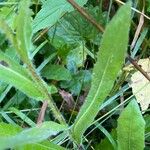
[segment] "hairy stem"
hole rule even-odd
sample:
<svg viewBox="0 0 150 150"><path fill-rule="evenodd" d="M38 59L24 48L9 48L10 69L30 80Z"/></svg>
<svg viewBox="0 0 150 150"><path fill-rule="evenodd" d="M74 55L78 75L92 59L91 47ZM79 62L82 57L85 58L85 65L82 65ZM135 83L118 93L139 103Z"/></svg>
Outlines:
<svg viewBox="0 0 150 150"><path fill-rule="evenodd" d="M46 97L46 101L48 101L48 104L54 116L60 123L65 124L66 124L66 122L64 118L58 109L51 96L48 91L47 86L46 84L36 72L35 67L34 69L33 65L31 61L29 63L28 61L27 67L32 76L33 80L37 83L41 91L44 95Z"/></svg>

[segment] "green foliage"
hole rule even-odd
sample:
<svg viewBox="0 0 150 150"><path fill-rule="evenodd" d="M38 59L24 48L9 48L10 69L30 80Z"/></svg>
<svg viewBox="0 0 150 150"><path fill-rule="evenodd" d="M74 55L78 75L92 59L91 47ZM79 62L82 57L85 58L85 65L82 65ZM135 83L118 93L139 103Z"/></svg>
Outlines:
<svg viewBox="0 0 150 150"><path fill-rule="evenodd" d="M66 149L58 145L54 144L53 143L48 141L45 141L43 142L31 144L27 144L23 146L19 146L16 148L14 149L17 150L21 150L19 149L24 150L36 150L34 149L39 150L66 150Z"/></svg>
<svg viewBox="0 0 150 150"><path fill-rule="evenodd" d="M147 11L150 12L150 1L148 0L145 1L148 3L147 6Z"/></svg>
<svg viewBox="0 0 150 150"><path fill-rule="evenodd" d="M71 11L73 12L67 14L57 22L57 24L48 31L50 39L52 39L53 37L54 31L55 33L55 37L54 37L53 41L53 45L56 45L57 47L61 45L67 44L68 45L75 45L78 43L82 43L80 42L85 40L89 41L92 41L94 44L99 45L100 43L101 36L102 34L98 32L96 28L93 28L93 27L86 19L81 16L79 12L75 11ZM104 24L104 19L105 17L103 13L99 13L99 8L90 6L86 11L90 13L97 21L98 22L100 22L100 24Z"/></svg>
<svg viewBox="0 0 150 150"><path fill-rule="evenodd" d="M120 150L135 150L133 149L139 150L143 150L144 148L144 138L145 126L145 122L143 118L138 105L136 101L134 100L132 100L121 114L118 120L117 134L118 148Z"/></svg>
<svg viewBox="0 0 150 150"><path fill-rule="evenodd" d="M90 21L83 17L78 9L73 8L68 0L9 0L5 1L0 1L0 104L0 150L8 149L21 150L49 150L78 149L115 150L138 149L136 150L149 149L150 135L150 120L149 109L141 113L138 104L133 98L134 93L126 82L127 77L125 72L121 71L123 64L127 65L129 61L124 61L128 46L132 41L134 36L138 36L134 49L130 49L131 57L145 58L149 58L149 37L147 33L149 33L149 22L145 18L143 28L139 35L134 35L135 31L139 29L138 22L140 16L133 12L133 17L132 22L134 26L130 27L131 17L131 4L128 3L123 6L119 5L120 1L87 0L73 0L81 6L81 12L87 12L87 16L91 16L105 31L104 33L100 32ZM139 1L132 1L132 7L142 10L143 3ZM149 0L144 4L145 10L145 17L149 12ZM128 100L132 100L127 106ZM129 39L129 30L131 30ZM141 64L142 69L144 64ZM118 7L121 7L118 11Z"/></svg>
<svg viewBox="0 0 150 150"><path fill-rule="evenodd" d="M31 77L30 77L28 72L27 69L26 69L19 64L11 58L4 53L5 52L0 51L0 62L4 64L5 67L8 67L17 72L26 77L28 77L28 79L31 79Z"/></svg>
<svg viewBox="0 0 150 150"><path fill-rule="evenodd" d="M72 75L72 77L71 81L69 81L61 82L61 87L67 89L69 89L70 92L75 95L79 95L81 91L81 90L85 91L89 89L90 88L91 78L91 72L88 70L83 70L79 71L76 73Z"/></svg>
<svg viewBox="0 0 150 150"><path fill-rule="evenodd" d="M100 106L109 93L120 70L124 61L125 55L127 48L128 40L128 36L131 19L131 4L128 3L119 10L116 15L108 25L103 36L102 42L101 43L101 47L98 53L97 58L98 59L94 67L91 88L85 102L82 107L73 126L72 132L72 136L80 145L82 136L85 131L91 124L98 112ZM123 21L126 20L126 22ZM117 32L118 34L115 33Z"/></svg>
<svg viewBox="0 0 150 150"><path fill-rule="evenodd" d="M109 150L114 150L117 148L113 146L115 145L113 145L111 139L110 141L108 137L106 137L106 138L102 140L99 144L96 145L95 149L98 150L104 150L102 149ZM113 130L110 135L111 137L111 138L115 139L116 142L117 138L117 134L116 130Z"/></svg>
<svg viewBox="0 0 150 150"><path fill-rule="evenodd" d="M52 65L51 64L47 65L47 66L43 68L41 76L42 75L44 77L46 77L46 79L51 79L59 81L60 80L71 80L71 75L69 71L65 68L60 65Z"/></svg>
<svg viewBox="0 0 150 150"><path fill-rule="evenodd" d="M0 65L0 76L1 80L16 87L16 88L20 90L24 93L28 95L30 97L40 100L44 99L45 97L44 98L41 92L33 81L29 80L28 78L19 73L14 70L13 70L8 66Z"/></svg>
<svg viewBox="0 0 150 150"><path fill-rule="evenodd" d="M67 67L70 71L74 73L77 72L77 68L83 66L85 59L86 61L87 52L85 51L86 47L85 49L84 45L79 45L78 47L74 49L69 52L67 57L66 59L67 63Z"/></svg>
<svg viewBox="0 0 150 150"><path fill-rule="evenodd" d="M10 125L9 125L2 123L1 126L2 134L0 138L1 141L0 146L1 149L8 148L13 148L18 146L23 145L41 142L42 141L48 138L49 136L54 135L55 135L61 131L66 130L67 130L67 127L63 125L58 124L53 122L44 122L44 123L35 127L28 129L22 131L17 133L18 130L17 130L16 126ZM53 146L53 144L50 145ZM6 126L7 128L4 127ZM56 147L55 145L54 148ZM32 149L32 146L31 147Z"/></svg>
<svg viewBox="0 0 150 150"><path fill-rule="evenodd" d="M31 40L32 34L31 17L31 10L29 8L30 4L30 0L23 0L20 2L19 13L16 19L16 38L17 46L16 51L17 49L19 56L20 54L20 57L24 63L28 63L30 62L29 59L28 53L31 49Z"/></svg>
<svg viewBox="0 0 150 150"><path fill-rule="evenodd" d="M2 138L3 137L7 137L12 136L17 134L17 133L22 131L22 128L17 125L2 123L4 122L0 122L0 137Z"/></svg>
<svg viewBox="0 0 150 150"><path fill-rule="evenodd" d="M73 10L72 6L68 3L67 2L66 0L57 1L53 0L48 0L43 3L42 8L38 14L36 16L33 22L33 32L35 33L41 29L45 29L44 28L53 26L66 12L74 11ZM76 2L78 2L81 6L85 4L88 1L86 0L76 0Z"/></svg>

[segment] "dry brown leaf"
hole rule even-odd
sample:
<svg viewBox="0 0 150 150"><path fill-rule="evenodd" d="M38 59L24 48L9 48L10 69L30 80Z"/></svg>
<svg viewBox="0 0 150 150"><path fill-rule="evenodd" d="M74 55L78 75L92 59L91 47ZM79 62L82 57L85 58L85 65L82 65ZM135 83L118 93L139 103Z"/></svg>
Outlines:
<svg viewBox="0 0 150 150"><path fill-rule="evenodd" d="M138 103L140 103L142 111L143 110L147 110L148 107L150 103L150 82L138 71L136 72L132 75L131 80L130 86L132 87L133 94L134 94L136 98ZM146 71L149 76L150 76L150 59L148 58L144 59L140 59L138 62L139 66L140 64L142 68Z"/></svg>
<svg viewBox="0 0 150 150"><path fill-rule="evenodd" d="M143 14L142 15L141 13L139 23L136 30L134 37L134 38L131 45L131 49L133 49L135 45L141 31L142 27L144 23L144 18ZM143 7L142 13L145 13L144 12L144 8Z"/></svg>

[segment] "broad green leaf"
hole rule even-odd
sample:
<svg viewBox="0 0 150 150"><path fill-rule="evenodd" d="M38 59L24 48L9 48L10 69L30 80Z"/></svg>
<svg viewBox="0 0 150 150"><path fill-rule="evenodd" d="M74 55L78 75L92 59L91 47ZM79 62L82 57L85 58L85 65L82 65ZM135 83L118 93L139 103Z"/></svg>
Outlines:
<svg viewBox="0 0 150 150"><path fill-rule="evenodd" d="M103 36L100 49L97 55L97 61L94 67L92 81L91 88L85 102L81 108L81 109L73 126L72 131L72 136L74 140L78 143L81 143L81 139L83 134L88 127L90 126L98 112L100 106L108 95L111 90L119 72L124 62L126 50L127 50L128 38L129 30L131 19L131 4L129 3L120 8L116 15L114 16L112 20L107 26Z"/></svg>
<svg viewBox="0 0 150 150"><path fill-rule="evenodd" d="M31 79L29 76L28 71L22 66L15 61L4 53L5 52L0 51L0 63L7 67L8 67L17 72L24 76L29 77L27 78Z"/></svg>
<svg viewBox="0 0 150 150"><path fill-rule="evenodd" d="M8 67L10 66L5 66L2 64L0 64L0 80L7 83L12 85L16 87L18 89L30 97L34 98L38 100L43 100L45 97L44 98L41 92L33 81L30 80L21 74L15 71L10 68Z"/></svg>
<svg viewBox="0 0 150 150"><path fill-rule="evenodd" d="M32 128L24 130L21 132L15 135L5 136L1 136L0 139L0 149L11 148L12 148L23 145L36 143L44 141L44 140L53 135L55 135L61 131L66 130L67 130L67 127L65 125L61 125L51 121L47 122L45 122L42 124Z"/></svg>
<svg viewBox="0 0 150 150"><path fill-rule="evenodd" d="M28 57L28 53L31 49L31 41L32 33L31 16L31 10L29 9L30 1L31 0L24 0L20 1L19 9L19 13L16 19L16 38L17 46L16 50L17 50L19 55L20 55L21 60L22 60L26 63L28 63L29 59Z"/></svg>
<svg viewBox="0 0 150 150"><path fill-rule="evenodd" d="M143 150L144 148L144 138L145 126L145 122L143 118L138 105L136 101L134 100L132 100L124 110L121 114L118 120L117 135L118 146L118 150Z"/></svg>
<svg viewBox="0 0 150 150"><path fill-rule="evenodd" d="M71 75L69 71L70 70L68 70L62 66L60 65L54 65L48 64L47 66L42 69L42 74L40 74L44 77L46 77L46 79L51 79L60 81L58 80L71 80Z"/></svg>
<svg viewBox="0 0 150 150"><path fill-rule="evenodd" d="M78 47L70 51L68 55L66 60L67 62L67 67L70 71L74 73L76 72L78 67L82 67L86 59L87 55L86 51L84 50L88 49L82 44L81 43Z"/></svg>
<svg viewBox="0 0 150 150"><path fill-rule="evenodd" d="M66 1L68 0L58 0L60 1L52 0L48 0L44 2L42 8L38 13L35 18L33 22L33 33L37 33L36 32L47 27L50 27L54 25L66 12L70 12L73 11L73 7ZM77 3L81 6L82 6L88 1L86 0L76 0Z"/></svg>
<svg viewBox="0 0 150 150"><path fill-rule="evenodd" d="M65 44L70 45L76 44L84 40L94 42L94 44L99 45L100 45L101 33L98 32L96 28L94 28L92 24L91 24L83 17L81 15L78 11L74 11L72 12L67 14L62 18L58 21L56 25L52 27L51 28L48 32L49 38L53 40L53 44L55 47L59 47ZM93 7L91 6L87 8L86 11L93 16L96 20L96 21L101 23L102 25L104 21L104 15L101 13L99 13L99 7ZM55 32L55 37L54 35Z"/></svg>

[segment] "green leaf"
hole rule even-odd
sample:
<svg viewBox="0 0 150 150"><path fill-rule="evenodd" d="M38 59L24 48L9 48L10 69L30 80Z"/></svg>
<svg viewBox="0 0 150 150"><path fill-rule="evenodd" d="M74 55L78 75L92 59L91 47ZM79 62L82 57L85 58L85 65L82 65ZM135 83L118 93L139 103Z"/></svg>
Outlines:
<svg viewBox="0 0 150 150"><path fill-rule="evenodd" d="M23 122L27 124L32 127L33 127L37 124L35 123L25 114L19 110L14 107L12 107L8 110L10 110L23 120Z"/></svg>
<svg viewBox="0 0 150 150"><path fill-rule="evenodd" d="M28 77L30 80L31 78L31 76L30 78L27 70L22 66L15 61L4 53L5 52L0 51L0 63L7 67L7 66L13 70L19 73L24 76Z"/></svg>
<svg viewBox="0 0 150 150"><path fill-rule="evenodd" d="M102 103L108 95L112 88L119 72L124 62L125 54L127 49L128 39L129 30L131 19L131 4L129 3L120 8L119 10L112 20L107 26L101 43L101 47L98 53L97 57L97 61L94 67L92 81L91 88L85 102L81 108L81 109L73 126L72 131L72 136L74 140L78 143L81 143L81 138L86 129L90 126L93 121L99 110L99 108Z"/></svg>
<svg viewBox="0 0 150 150"><path fill-rule="evenodd" d="M12 30L11 29L5 21L5 20L0 18L0 31L3 33L5 33L10 42L15 46L16 46L15 39L15 37Z"/></svg>
<svg viewBox="0 0 150 150"><path fill-rule="evenodd" d="M71 75L69 71L70 70L68 70L62 66L60 65L52 65L51 64L47 65L47 66L43 68L42 72L42 76L45 77L47 78L45 79L51 79L60 81L58 80L71 80Z"/></svg>
<svg viewBox="0 0 150 150"><path fill-rule="evenodd" d="M44 141L44 142L37 143L24 145L22 146L16 146L18 147L14 149L16 150L66 150L66 149L58 145L54 144L53 143L48 141Z"/></svg>
<svg viewBox="0 0 150 150"><path fill-rule="evenodd" d="M102 139L100 143L95 146L95 150L116 150L116 148L114 148L112 143L110 139L108 138L110 137L105 137L107 138ZM111 137L112 135L112 137L116 142L117 134L117 133L115 129L113 129L110 135Z"/></svg>
<svg viewBox="0 0 150 150"><path fill-rule="evenodd" d="M17 133L22 131L22 128L17 125L11 124L7 124L3 122L0 122L0 137L7 137L12 136L17 134Z"/></svg>
<svg viewBox="0 0 150 150"><path fill-rule="evenodd" d="M28 53L31 49L31 41L32 33L31 16L31 10L29 9L30 1L31 0L23 0L20 2L19 13L16 19L16 38L17 46L16 50L18 51L18 55L19 54L21 59L26 63L28 63L29 59L28 57Z"/></svg>
<svg viewBox="0 0 150 150"><path fill-rule="evenodd" d="M44 98L41 92L33 81L30 80L26 77L19 73L15 71L10 68L8 67L10 66L5 66L1 64L0 65L0 79L4 82L5 82L14 86L21 91L30 97L34 98L38 100L43 100L45 97Z"/></svg>
<svg viewBox="0 0 150 150"><path fill-rule="evenodd" d="M68 0L58 0L60 1L52 0L48 0L44 2L42 8L38 13L35 18L33 22L33 33L37 33L36 32L47 27L50 27L54 25L66 12L70 12L73 11L73 7L66 1ZM77 3L81 6L82 6L88 1L86 0L76 0Z"/></svg>
<svg viewBox="0 0 150 150"><path fill-rule="evenodd" d="M46 139L50 136L55 135L61 131L66 130L67 130L67 127L65 125L61 125L51 121L47 122L45 122L42 124L32 128L24 130L21 132L15 135L7 136L0 136L0 149L11 148L12 148L23 145L35 143L41 142Z"/></svg>
<svg viewBox="0 0 150 150"><path fill-rule="evenodd" d="M82 67L83 66L87 56L87 52L84 50L88 49L82 44L81 43L78 47L70 51L68 55L66 60L67 62L67 67L70 71L74 73L76 72L78 67Z"/></svg>
<svg viewBox="0 0 150 150"><path fill-rule="evenodd" d="M100 44L101 34L103 33L97 32L99 31L95 28L94 28L92 24L91 24L83 17L81 15L78 11L74 11L70 13L67 13L64 17L59 20L55 26L51 27L51 28L48 32L49 37L53 40L53 45L55 45L55 47L61 46L65 44L70 45L77 44L77 42L80 42L84 40L93 42L98 45ZM99 13L99 9L98 5L97 7L88 6L86 10L87 12L93 16L96 20L96 21L101 23L102 25L104 21L103 13ZM55 32L55 37L54 35Z"/></svg>
<svg viewBox="0 0 150 150"><path fill-rule="evenodd" d="M36 150L34 149L39 150L64 150L64 148L55 144L51 143L53 142L46 141L42 141L44 142L37 143L27 144L19 146L16 146L15 149L16 150ZM0 139L6 138L10 139L8 138L16 137L20 134L23 129L20 127L16 125L11 124L7 124L2 122L0 124ZM1 146L4 144L0 143L0 150L4 147ZM5 145L6 148L8 146L9 148L9 144L5 143L6 147ZM16 144L17 145L14 141L14 145L12 146L13 148ZM56 125L52 123L53 128Z"/></svg>
<svg viewBox="0 0 150 150"><path fill-rule="evenodd" d="M144 138L145 126L145 122L143 118L138 105L136 101L134 100L132 100L124 110L121 114L118 120L117 135L118 146L118 150L143 150L144 148Z"/></svg>
<svg viewBox="0 0 150 150"><path fill-rule="evenodd" d="M69 81L65 81L61 82L61 88L69 89L70 92L75 95L79 95L81 91L81 90L85 90L86 91L90 89L91 77L91 72L88 70L80 70L82 71L78 71L76 74L72 75L72 79Z"/></svg>

